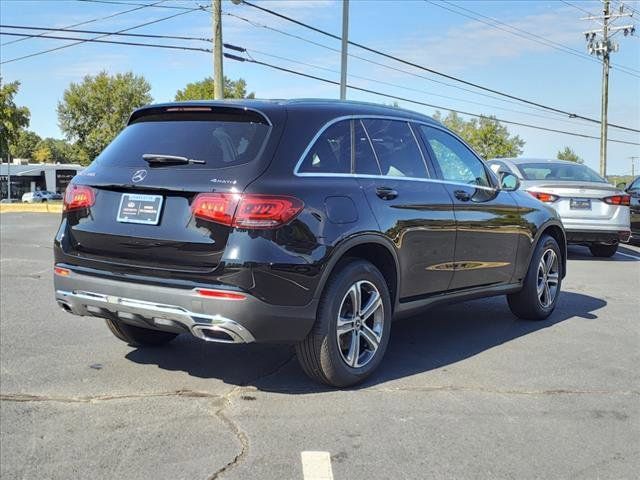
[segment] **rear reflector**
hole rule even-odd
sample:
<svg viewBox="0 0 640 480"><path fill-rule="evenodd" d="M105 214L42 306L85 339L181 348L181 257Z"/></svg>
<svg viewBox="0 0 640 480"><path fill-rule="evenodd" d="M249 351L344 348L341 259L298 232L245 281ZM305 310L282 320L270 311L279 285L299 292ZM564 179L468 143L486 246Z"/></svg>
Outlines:
<svg viewBox="0 0 640 480"><path fill-rule="evenodd" d="M91 187L79 185L69 185L65 192L63 206L64 211L68 211L86 208L93 206L95 199L94 191Z"/></svg>
<svg viewBox="0 0 640 480"><path fill-rule="evenodd" d="M202 193L195 198L192 204L192 211L195 217L232 227L251 229L273 229L285 224L292 220L304 207L303 202L294 197L274 195L247 194L243 195L231 193Z"/></svg>
<svg viewBox="0 0 640 480"><path fill-rule="evenodd" d="M533 191L528 191L530 194L539 200L546 203L551 203L556 201L559 197L555 195L548 193Z"/></svg>
<svg viewBox="0 0 640 480"><path fill-rule="evenodd" d="M223 290L205 289L197 288L196 291L199 295L207 297L222 299L227 300L244 300L247 296L241 293Z"/></svg>
<svg viewBox="0 0 640 480"><path fill-rule="evenodd" d="M69 276L71 272L67 269L59 267L55 267L54 269L54 273L57 275L64 276Z"/></svg>
<svg viewBox="0 0 640 480"><path fill-rule="evenodd" d="M612 196L604 198L603 197L603 201L608 204L613 205L630 206L630 199L631 199L630 195L614 195L616 196Z"/></svg>

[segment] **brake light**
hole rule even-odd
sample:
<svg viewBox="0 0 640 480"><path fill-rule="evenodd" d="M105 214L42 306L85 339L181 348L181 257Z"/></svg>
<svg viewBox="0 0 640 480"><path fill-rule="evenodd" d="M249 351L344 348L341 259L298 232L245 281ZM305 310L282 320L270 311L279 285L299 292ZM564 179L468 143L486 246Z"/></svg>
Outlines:
<svg viewBox="0 0 640 480"><path fill-rule="evenodd" d="M559 197L555 195L547 193L534 191L529 191L530 194L539 200L546 203L551 203L556 201Z"/></svg>
<svg viewBox="0 0 640 480"><path fill-rule="evenodd" d="M303 202L294 197L276 195L217 193L204 193L198 195L194 200L192 206L194 216L228 226L251 229L269 229L276 228L291 221L304 207Z"/></svg>
<svg viewBox="0 0 640 480"><path fill-rule="evenodd" d="M244 294L230 291L223 290L207 289L197 288L196 291L199 295L207 297L222 299L227 300L243 300L247 297Z"/></svg>
<svg viewBox="0 0 640 480"><path fill-rule="evenodd" d="M95 199L94 191L91 187L79 185L70 185L65 192L63 206L64 211L68 211L86 208L88 208L94 205Z"/></svg>
<svg viewBox="0 0 640 480"><path fill-rule="evenodd" d="M608 204L611 205L630 206L630 199L631 199L630 195L615 195L609 197L603 198L603 201Z"/></svg>

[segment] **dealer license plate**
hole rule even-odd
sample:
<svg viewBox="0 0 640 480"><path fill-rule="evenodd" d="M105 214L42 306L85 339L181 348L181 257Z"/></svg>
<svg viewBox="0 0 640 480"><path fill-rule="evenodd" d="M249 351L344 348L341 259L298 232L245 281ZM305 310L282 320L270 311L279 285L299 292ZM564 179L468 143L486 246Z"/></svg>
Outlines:
<svg viewBox="0 0 640 480"><path fill-rule="evenodd" d="M124 193L122 195L118 211L117 222L157 225L159 222L160 214L163 201L163 197L159 195L151 195Z"/></svg>

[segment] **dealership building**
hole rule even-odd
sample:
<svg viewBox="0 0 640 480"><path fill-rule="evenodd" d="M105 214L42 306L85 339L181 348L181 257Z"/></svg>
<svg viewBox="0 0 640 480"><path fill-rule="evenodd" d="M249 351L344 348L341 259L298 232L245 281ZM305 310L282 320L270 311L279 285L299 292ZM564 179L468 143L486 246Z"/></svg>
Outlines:
<svg viewBox="0 0 640 480"><path fill-rule="evenodd" d="M0 199L7 199L9 179L11 187L11 199L16 200L20 200L23 194L29 192L39 190L44 190L54 192L63 193L72 178L85 167L74 164L4 163L0 163Z"/></svg>

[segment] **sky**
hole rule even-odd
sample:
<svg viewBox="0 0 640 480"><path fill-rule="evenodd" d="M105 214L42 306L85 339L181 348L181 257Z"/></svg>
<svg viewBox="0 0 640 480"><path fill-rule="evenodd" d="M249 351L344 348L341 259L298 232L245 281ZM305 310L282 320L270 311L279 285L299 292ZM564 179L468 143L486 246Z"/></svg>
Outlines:
<svg viewBox="0 0 640 480"><path fill-rule="evenodd" d="M498 1L350 0L349 39L426 67L497 90L591 118L600 118L602 68L600 62L586 54L584 31L598 27L595 22L580 19L601 9L601 2L572 0ZM57 124L56 107L68 85L105 70L112 74L131 71L148 79L155 102L172 101L177 90L213 74L212 53L96 43L85 43L16 61L10 59L73 43L65 40L34 38L6 45L19 37L0 36L0 72L3 82L21 81L21 88L15 102L31 109L30 129L44 137L63 138ZM350 46L348 64L349 84L430 104L480 114L557 129L599 136L599 125L510 102L472 88ZM223 0L223 42L247 48L252 58L336 81L340 80L340 42L251 7ZM635 24L639 29L635 36L616 35L621 49L612 55L613 68L610 75L609 122L640 129L640 1L627 1L627 5L638 11L637 17L618 19L617 25ZM1 24L59 28L135 8L132 4L154 3L159 0L120 0L124 5L72 0L23 1L0 0ZM308 97L339 98L338 86L248 63L225 60L224 74L232 79L243 78L258 98L291 98ZM552 158L567 145L576 151L590 168L598 169L599 141L509 125L508 130L525 140L523 157ZM342 3L337 0L253 0L260 5L336 34L341 34ZM169 6L195 7L211 5L208 0L167 0L154 7L147 7L75 28L113 32L184 12ZM130 31L134 33L211 38L212 32L211 13L200 9ZM640 146L609 142L607 174L631 174L631 156L640 156ZM201 40L175 40L122 37L108 39L209 49L212 44ZM391 104L395 100L349 89L347 99ZM640 143L640 134L609 128L609 138ZM432 115L436 109L398 100L399 106ZM274 28L325 46L318 46L269 29ZM571 54L549 46L545 41L573 49ZM499 29L476 20L492 23L487 17L503 22ZM93 35L58 33L48 35L88 37ZM636 174L640 171L640 158L635 160ZM3 32L17 32L21 30L2 27ZM533 42L525 32L538 36Z"/></svg>

